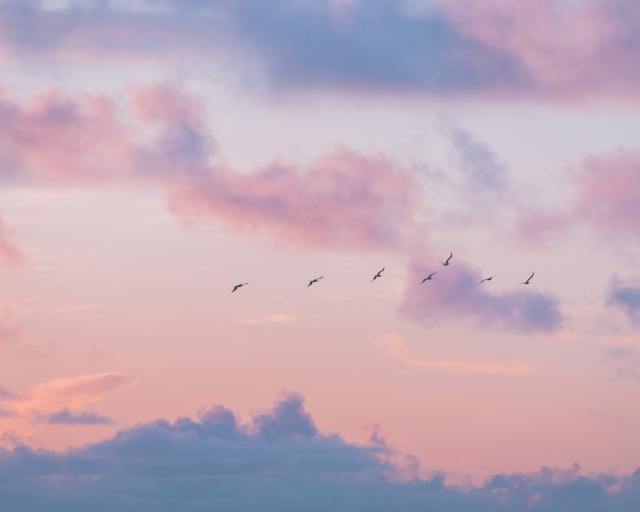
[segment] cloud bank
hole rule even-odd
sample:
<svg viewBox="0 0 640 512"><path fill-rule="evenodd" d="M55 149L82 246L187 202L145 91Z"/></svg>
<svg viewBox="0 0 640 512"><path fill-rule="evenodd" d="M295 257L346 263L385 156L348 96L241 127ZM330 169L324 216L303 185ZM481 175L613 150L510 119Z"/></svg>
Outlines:
<svg viewBox="0 0 640 512"><path fill-rule="evenodd" d="M105 441L60 453L35 450L25 446L0 451L0 500L8 509L21 511L114 510L137 512L142 509L194 512L220 510L240 512L257 510L285 512L303 510L312 512L368 510L373 511L405 510L411 512L429 510L465 512L565 512L569 510L600 512L635 512L640 502L640 470L626 477L607 474L583 476L577 466L566 470L544 469L530 474L496 475L481 486L462 488L447 485L444 475L401 479L394 475L397 469L384 455L391 449L383 442L360 445L347 442L337 435L320 433L298 395L285 395L273 408L257 415L246 424L240 423L232 411L220 406L203 412L198 419L180 418L174 422L159 420L122 431Z"/></svg>
<svg viewBox="0 0 640 512"><path fill-rule="evenodd" d="M215 63L252 82L261 81L278 93L324 90L344 92L410 94L444 97L536 98L573 101L580 97L637 99L640 71L637 62L640 41L637 5L634 0L542 0L525 4L516 0L466 0L419 2L408 0L367 0L297 2L293 0L258 0L250 2L209 1L143 0L135 3L74 0L51 6L37 0L7 1L0 4L0 51L21 58L54 52L58 55L163 58L190 58Z"/></svg>

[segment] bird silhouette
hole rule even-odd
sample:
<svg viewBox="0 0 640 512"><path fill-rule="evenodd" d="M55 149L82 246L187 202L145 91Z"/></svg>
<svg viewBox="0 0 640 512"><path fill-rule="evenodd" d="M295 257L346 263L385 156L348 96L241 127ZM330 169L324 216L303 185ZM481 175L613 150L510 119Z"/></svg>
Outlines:
<svg viewBox="0 0 640 512"><path fill-rule="evenodd" d="M376 280L377 279L382 277L382 273L384 272L385 268L386 267L382 267L382 269L377 272L373 277L371 281L372 282Z"/></svg>
<svg viewBox="0 0 640 512"><path fill-rule="evenodd" d="M492 281L498 275L494 275L487 277L481 280L478 284L483 284L481 283Z"/></svg>
<svg viewBox="0 0 640 512"><path fill-rule="evenodd" d="M437 273L438 272L433 272L426 277L422 279L421 284L426 283L424 282L429 281L433 279L433 278Z"/></svg>
<svg viewBox="0 0 640 512"><path fill-rule="evenodd" d="M445 261L441 262L443 266L449 266L451 261L453 257L453 253L450 254L450 255Z"/></svg>
<svg viewBox="0 0 640 512"><path fill-rule="evenodd" d="M249 282L245 283L236 284L233 288L231 293L233 293L237 291L240 288L244 286L250 284L248 283Z"/></svg>
<svg viewBox="0 0 640 512"><path fill-rule="evenodd" d="M531 284L531 281L535 275L535 272L531 272L533 273L528 277L526 281L520 284L527 285Z"/></svg>
<svg viewBox="0 0 640 512"><path fill-rule="evenodd" d="M323 279L324 276L320 276L320 277L315 278L309 281L308 285L306 286L309 287L313 285L313 284L318 282L319 280Z"/></svg>

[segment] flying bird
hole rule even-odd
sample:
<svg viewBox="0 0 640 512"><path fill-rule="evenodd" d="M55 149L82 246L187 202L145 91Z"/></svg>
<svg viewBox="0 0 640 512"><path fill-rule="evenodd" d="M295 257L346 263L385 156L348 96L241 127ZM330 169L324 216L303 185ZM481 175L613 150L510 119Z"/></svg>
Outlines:
<svg viewBox="0 0 640 512"><path fill-rule="evenodd" d="M531 272L533 273L528 277L526 281L521 284L527 285L531 284L531 281L535 275L535 272Z"/></svg>
<svg viewBox="0 0 640 512"><path fill-rule="evenodd" d="M233 293L237 291L240 288L249 284L248 282L246 283L244 283L236 284L233 288L231 293Z"/></svg>
<svg viewBox="0 0 640 512"><path fill-rule="evenodd" d="M372 282L376 280L377 279L382 277L382 273L384 272L385 268L386 267L382 267L382 269L377 272L373 277L371 281Z"/></svg>
<svg viewBox="0 0 640 512"><path fill-rule="evenodd" d="M318 282L319 280L323 279L324 276L320 276L320 277L315 278L309 281L308 285L306 286L309 287L313 285L313 284Z"/></svg>
<svg viewBox="0 0 640 512"><path fill-rule="evenodd" d="M449 266L451 261L453 257L453 253L451 253L449 257L444 261L442 263L443 266Z"/></svg>
<svg viewBox="0 0 640 512"><path fill-rule="evenodd" d="M492 281L498 275L494 275L490 276L481 280L478 284L483 284L481 283Z"/></svg>
<svg viewBox="0 0 640 512"><path fill-rule="evenodd" d="M424 282L429 281L433 279L433 278L437 273L438 272L434 272L430 274L421 281L421 284L426 283Z"/></svg>

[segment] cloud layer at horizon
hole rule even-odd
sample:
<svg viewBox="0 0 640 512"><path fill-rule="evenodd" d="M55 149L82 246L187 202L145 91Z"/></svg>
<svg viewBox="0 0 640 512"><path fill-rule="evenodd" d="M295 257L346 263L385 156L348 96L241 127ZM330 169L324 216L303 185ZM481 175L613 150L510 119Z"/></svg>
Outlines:
<svg viewBox="0 0 640 512"><path fill-rule="evenodd" d="M219 509L241 512L257 509L281 512L299 510L320 511L387 510L398 507L408 511L431 509L464 512L501 511L564 512L571 509L599 512L634 512L640 503L640 471L624 476L609 474L583 476L578 467L562 470L544 468L536 473L493 476L481 486L462 488L446 484L444 475L439 473L427 478L415 475L398 479L399 467L392 462L393 450L382 440L366 445L348 443L338 435L319 433L300 395L290 394L282 397L271 409L257 414L246 424L240 423L232 411L220 406L202 412L198 419L180 418L173 422L160 420L121 431L104 441L58 453L36 450L23 446L0 451L0 499L5 506L29 512L41 509L44 503L49 511L80 509L138 511L142 503L159 511L181 510L191 512Z"/></svg>

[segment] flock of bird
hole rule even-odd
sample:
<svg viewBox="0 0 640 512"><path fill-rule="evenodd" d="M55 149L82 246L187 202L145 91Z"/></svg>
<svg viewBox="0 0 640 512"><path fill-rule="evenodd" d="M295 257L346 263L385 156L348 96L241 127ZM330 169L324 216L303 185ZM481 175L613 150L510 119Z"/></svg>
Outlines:
<svg viewBox="0 0 640 512"><path fill-rule="evenodd" d="M372 276L371 283L382 277L385 268L384 266ZM440 263L445 267L450 266L453 259L453 251L445 260ZM432 272L422 279L421 284L434 279L438 272ZM306 287L310 287L324 278L324 276L319 276L309 281ZM492 281L498 275L492 275L482 279L478 284L481 284ZM248 281L244 283L240 283L233 286L232 293L249 284ZM535 272L532 273L525 281L519 284L526 285L530 285L532 280L535 276Z"/></svg>

